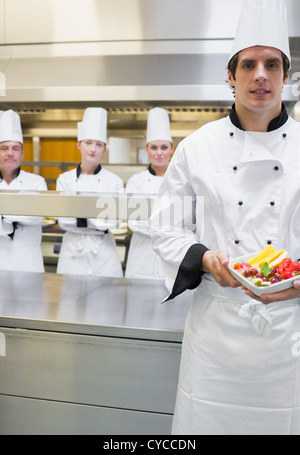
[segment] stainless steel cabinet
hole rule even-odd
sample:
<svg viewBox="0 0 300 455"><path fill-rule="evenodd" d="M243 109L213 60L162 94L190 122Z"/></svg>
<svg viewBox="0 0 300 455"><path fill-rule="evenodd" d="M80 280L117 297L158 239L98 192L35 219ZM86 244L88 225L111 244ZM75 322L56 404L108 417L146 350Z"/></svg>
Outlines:
<svg viewBox="0 0 300 455"><path fill-rule="evenodd" d="M0 275L0 285L3 291L0 301L0 332L5 340L5 347L0 358L0 434L170 434L178 377L183 327L189 304L190 295L162 305L161 301L167 293L162 282L144 280L106 279L79 277L67 277L51 274L14 274L13 281L8 272Z"/></svg>

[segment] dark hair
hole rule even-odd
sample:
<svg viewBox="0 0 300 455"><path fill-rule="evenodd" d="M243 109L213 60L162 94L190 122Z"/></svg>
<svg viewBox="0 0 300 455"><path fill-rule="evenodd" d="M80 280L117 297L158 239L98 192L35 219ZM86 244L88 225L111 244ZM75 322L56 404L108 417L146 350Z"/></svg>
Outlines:
<svg viewBox="0 0 300 455"><path fill-rule="evenodd" d="M234 55L229 62L227 68L231 73L232 74L234 81L235 79L236 71L238 62L239 54L240 53L238 53ZM283 81L288 75L290 64L288 57L283 53L281 52L283 63L283 70L284 74ZM234 91L234 86L233 89Z"/></svg>

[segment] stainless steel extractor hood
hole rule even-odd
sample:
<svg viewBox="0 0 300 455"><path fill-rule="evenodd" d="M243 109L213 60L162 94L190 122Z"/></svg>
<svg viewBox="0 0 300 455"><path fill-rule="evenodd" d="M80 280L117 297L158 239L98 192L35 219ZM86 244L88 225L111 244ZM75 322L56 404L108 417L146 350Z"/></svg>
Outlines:
<svg viewBox="0 0 300 455"><path fill-rule="evenodd" d="M228 108L235 99L226 83L226 67L241 6L240 0L154 0L150 1L140 0L112 0L108 2L88 0L74 4L71 0L53 1L25 0L0 0L0 71L5 77L5 96L0 96L0 109L12 108L19 109L76 108L97 105L109 108L145 108L157 105L173 106L220 107ZM292 55L294 59L291 76L300 71L299 51L300 47L299 2L295 0L288 0ZM300 96L294 87L295 81L291 78L290 84L284 88L283 97L287 105L293 105Z"/></svg>
<svg viewBox="0 0 300 455"><path fill-rule="evenodd" d="M14 55L10 58L5 70L6 80L6 95L0 98L1 108L39 108L62 107L84 108L87 106L100 105L104 107L149 107L157 105L180 106L229 107L234 101L232 93L226 82L227 51L230 43L226 41L215 43L194 43L195 47L202 48L200 53L190 53L191 43L189 43L189 53L172 53L169 47L164 54L155 49L155 43L147 43L148 53L136 54L128 49L126 54L100 55L100 50L93 44L85 44L82 51L74 55L74 44L66 44L57 46L49 45L25 46L14 49ZM288 104L297 102L299 95L294 87L295 82L291 80L289 85L284 88L283 99ZM294 40L295 51L300 44L300 40ZM35 56L31 56L34 49ZM220 49L217 53L215 47Z"/></svg>

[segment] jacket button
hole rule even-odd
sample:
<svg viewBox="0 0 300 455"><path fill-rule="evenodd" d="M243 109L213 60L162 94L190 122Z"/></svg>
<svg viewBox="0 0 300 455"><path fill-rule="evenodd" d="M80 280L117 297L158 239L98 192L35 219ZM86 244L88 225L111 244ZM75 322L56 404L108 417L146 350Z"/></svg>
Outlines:
<svg viewBox="0 0 300 455"><path fill-rule="evenodd" d="M267 242L268 245L271 245L272 243L271 239L270 241L269 239Z"/></svg>
<svg viewBox="0 0 300 455"><path fill-rule="evenodd" d="M279 169L279 166L275 166L274 169L276 171L280 170Z"/></svg>
<svg viewBox="0 0 300 455"><path fill-rule="evenodd" d="M233 137L234 135L234 133L232 132L230 132L230 136Z"/></svg>
<svg viewBox="0 0 300 455"><path fill-rule="evenodd" d="M244 205L243 204L243 201L239 201L238 204L240 206Z"/></svg>
<svg viewBox="0 0 300 455"><path fill-rule="evenodd" d="M284 139L288 136L287 135L286 133L283 133L282 136Z"/></svg>
<svg viewBox="0 0 300 455"><path fill-rule="evenodd" d="M240 241L239 240L235 240L235 244L239 244Z"/></svg>
<svg viewBox="0 0 300 455"><path fill-rule="evenodd" d="M233 171L237 171L238 169L238 167L237 166L233 166Z"/></svg>
<svg viewBox="0 0 300 455"><path fill-rule="evenodd" d="M272 200L270 203L271 206L274 206L275 204L274 200L273 202Z"/></svg>

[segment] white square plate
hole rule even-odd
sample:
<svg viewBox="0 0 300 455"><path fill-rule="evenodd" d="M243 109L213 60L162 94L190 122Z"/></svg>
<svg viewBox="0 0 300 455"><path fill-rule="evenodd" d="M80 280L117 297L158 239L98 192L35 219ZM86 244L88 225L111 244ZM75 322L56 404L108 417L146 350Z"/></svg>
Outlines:
<svg viewBox="0 0 300 455"><path fill-rule="evenodd" d="M269 286L265 286L259 287L253 284L239 273L233 268L234 264L238 262L243 263L241 262L246 262L255 255L259 253L261 250L230 260L228 267L229 271L234 278L238 281L244 286L254 293L255 295L260 296L263 294L269 294L278 292L292 287L292 283L297 279L300 279L300 276L295 277L273 284Z"/></svg>

